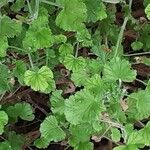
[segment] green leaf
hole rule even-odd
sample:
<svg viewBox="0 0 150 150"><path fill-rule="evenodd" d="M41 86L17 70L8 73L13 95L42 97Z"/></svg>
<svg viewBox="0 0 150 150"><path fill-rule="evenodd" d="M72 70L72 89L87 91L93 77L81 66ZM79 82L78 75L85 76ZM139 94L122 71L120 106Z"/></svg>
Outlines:
<svg viewBox="0 0 150 150"><path fill-rule="evenodd" d="M0 111L0 136L4 131L4 127L8 122L8 116L5 111Z"/></svg>
<svg viewBox="0 0 150 150"><path fill-rule="evenodd" d="M132 137L133 141L134 142L136 143L134 144L142 144L146 146L149 146L150 144L150 133L149 135L150 131L150 122L148 122L145 127L137 132L137 136L135 138L134 136L134 140ZM131 139L130 141L127 141L131 143Z"/></svg>
<svg viewBox="0 0 150 150"><path fill-rule="evenodd" d="M21 23L16 21L17 20L13 20L7 16L3 15L0 19L0 36L1 38L6 36L7 37L11 37L11 38L18 34L19 33L20 33L22 28L21 27Z"/></svg>
<svg viewBox="0 0 150 150"><path fill-rule="evenodd" d="M5 92L9 89L9 79L8 81L9 75L9 71L7 66L2 64L0 64L0 70L2 70L0 73L0 84L1 82L0 90L0 94L4 93Z"/></svg>
<svg viewBox="0 0 150 150"><path fill-rule="evenodd" d="M6 37L2 37L4 38L0 38L0 46L1 44L0 51L0 57L5 57L6 55L6 51L8 47L8 42Z"/></svg>
<svg viewBox="0 0 150 150"><path fill-rule="evenodd" d="M96 74L94 75L90 78L87 79L85 83L85 78L84 80L85 84L85 88L89 90L89 91L95 95L97 95L102 96L106 90L107 90L109 86L108 85L106 81L105 83L104 79L103 81L99 74Z"/></svg>
<svg viewBox="0 0 150 150"><path fill-rule="evenodd" d="M104 108L102 101L98 98L100 97L94 97L94 96L90 94L90 92L86 90L81 90L83 91L78 92L74 95L69 97L69 99L65 101L65 114L67 121L74 125L76 125L82 123L86 123L84 122L91 123L91 125L94 121L99 120L100 115Z"/></svg>
<svg viewBox="0 0 150 150"><path fill-rule="evenodd" d="M93 1L89 0L85 0L85 3L87 7L87 21L90 22L90 21L95 22L99 20L105 19L107 16L106 9L105 5L100 1L102 0L97 0Z"/></svg>
<svg viewBox="0 0 150 150"><path fill-rule="evenodd" d="M84 69L86 66L86 62L84 58L82 57L75 57L72 55L67 55L65 58L63 63L68 70L72 70L73 72L76 71L74 72Z"/></svg>
<svg viewBox="0 0 150 150"><path fill-rule="evenodd" d="M40 149L45 148L43 149L47 148L49 144L50 144L48 140L43 137L40 138L36 140L35 139L34 145L38 148Z"/></svg>
<svg viewBox="0 0 150 150"><path fill-rule="evenodd" d="M93 150L94 146L93 143L89 142L85 142L87 143L81 143L74 148L74 150Z"/></svg>
<svg viewBox="0 0 150 150"><path fill-rule="evenodd" d="M13 73L16 78L18 78L19 83L22 85L23 85L24 81L24 75L27 69L25 62L24 62L20 60L19 60L15 62L15 68L13 69Z"/></svg>
<svg viewBox="0 0 150 150"><path fill-rule="evenodd" d="M65 135L66 136L63 130L59 127L58 122L54 116L50 116L46 118L42 123L40 127L41 137L43 137L50 142L52 141L57 142L62 140L65 139Z"/></svg>
<svg viewBox="0 0 150 150"><path fill-rule="evenodd" d="M143 91L145 90L141 90L141 91L136 92L138 93L132 93L132 94L128 96L127 101L128 108L127 111L128 117L135 120L141 120L145 118L149 117L150 111L150 100L149 102L150 97L150 93L147 90Z"/></svg>
<svg viewBox="0 0 150 150"><path fill-rule="evenodd" d="M125 82L132 82L136 77L136 72L135 70L131 70L131 65L127 60L119 58L118 56L117 58L115 58L111 60L106 64L104 66L104 77L109 80L111 81L115 81L120 79L121 80Z"/></svg>
<svg viewBox="0 0 150 150"><path fill-rule="evenodd" d="M23 9L24 5L24 0L17 0L10 8L12 9L10 10L17 12L21 10L22 7Z"/></svg>
<svg viewBox="0 0 150 150"><path fill-rule="evenodd" d="M81 143L85 143L90 141L91 133L92 135L93 130L92 126L90 124L84 123L86 124L72 125L70 126L69 131L71 135L69 138L69 144L74 147L75 147Z"/></svg>
<svg viewBox="0 0 150 150"><path fill-rule="evenodd" d="M129 145L125 146L119 146L113 149L114 150L139 150L136 145Z"/></svg>
<svg viewBox="0 0 150 150"><path fill-rule="evenodd" d="M131 45L132 49L135 51L142 49L143 45L143 43L139 41L135 41L137 42L133 42Z"/></svg>
<svg viewBox="0 0 150 150"><path fill-rule="evenodd" d="M67 31L79 31L84 28L85 24L84 26L83 22L86 21L86 13L87 9L86 11L86 6L82 1L78 0L58 0L59 4L60 3L63 8L63 10L61 10L61 11L58 15L56 19L56 25Z"/></svg>
<svg viewBox="0 0 150 150"><path fill-rule="evenodd" d="M121 135L120 131L116 128L111 128L111 136L112 140L116 142L120 141Z"/></svg>
<svg viewBox="0 0 150 150"><path fill-rule="evenodd" d="M139 133L139 132L135 130L136 131L131 132L128 139L127 144L130 145L142 145L143 143L143 138Z"/></svg>
<svg viewBox="0 0 150 150"><path fill-rule="evenodd" d="M73 46L72 45L68 43L66 43L62 44L59 48L59 58L60 62L63 62L66 55L74 54L73 53Z"/></svg>
<svg viewBox="0 0 150 150"><path fill-rule="evenodd" d="M80 87L81 86L85 85L86 84L85 79L86 81L88 77L85 67L83 70L79 71L74 71L71 75L71 79L74 83L75 85Z"/></svg>
<svg viewBox="0 0 150 150"><path fill-rule="evenodd" d="M24 81L27 86L31 86L32 89L36 91L40 91L44 92L48 87L49 85L49 81L50 83L53 79L53 72L46 66L44 66L38 70L32 71L29 70L25 72L24 79Z"/></svg>
<svg viewBox="0 0 150 150"><path fill-rule="evenodd" d="M8 141L3 141L5 142L0 142L0 149L3 150L12 150L12 148Z"/></svg>
<svg viewBox="0 0 150 150"><path fill-rule="evenodd" d="M34 119L34 116L32 108L30 104L28 103L22 102L24 103L18 103L13 106L9 106L7 109L7 112L9 116L12 120L13 121L17 121L18 116L19 117L24 120L31 121Z"/></svg>
<svg viewBox="0 0 150 150"><path fill-rule="evenodd" d="M52 31L48 28L43 27L43 28L36 30L36 31L28 29L30 30L28 31L27 31L25 39L23 41L23 47L29 51L29 52L33 52L37 50L38 49L43 48L47 48L52 46L53 42L53 38L51 32Z"/></svg>
<svg viewBox="0 0 150 150"><path fill-rule="evenodd" d="M65 101L63 97L61 96L62 92L61 90L57 90L53 92L51 97L50 100L51 105L52 109L51 107L53 113L56 114L63 115L64 113L65 106L64 103Z"/></svg>
<svg viewBox="0 0 150 150"><path fill-rule="evenodd" d="M145 13L148 19L150 20L150 3L146 6L145 11Z"/></svg>
<svg viewBox="0 0 150 150"><path fill-rule="evenodd" d="M14 132L10 132L8 136L8 141L11 146L12 149L10 150L22 150L23 145L25 144L25 140L23 136L19 135L18 135Z"/></svg>

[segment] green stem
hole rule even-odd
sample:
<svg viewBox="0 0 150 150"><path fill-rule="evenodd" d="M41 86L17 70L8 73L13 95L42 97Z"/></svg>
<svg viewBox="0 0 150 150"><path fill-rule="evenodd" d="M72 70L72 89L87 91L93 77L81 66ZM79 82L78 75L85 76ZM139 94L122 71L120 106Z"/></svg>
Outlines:
<svg viewBox="0 0 150 150"><path fill-rule="evenodd" d="M27 0L27 3L30 15L32 15L33 14L29 0Z"/></svg>
<svg viewBox="0 0 150 150"><path fill-rule="evenodd" d="M35 68L34 67L31 55L32 54L28 53L28 57L30 62L31 68Z"/></svg>
<svg viewBox="0 0 150 150"><path fill-rule="evenodd" d="M139 53L129 54L124 54L123 56L129 57L133 56L137 56L146 55L150 54L150 52L143 52Z"/></svg>
<svg viewBox="0 0 150 150"><path fill-rule="evenodd" d="M62 8L62 6L60 6L60 5L53 2L52 2L45 0L41 0L41 2L51 5L57 7Z"/></svg>
<svg viewBox="0 0 150 150"><path fill-rule="evenodd" d="M78 55L79 45L79 42L77 42L77 44L75 56L77 59Z"/></svg>
<svg viewBox="0 0 150 150"><path fill-rule="evenodd" d="M35 3L36 1L35 6L34 18L37 19L39 11L39 8L40 0L36 0Z"/></svg>
<svg viewBox="0 0 150 150"><path fill-rule="evenodd" d="M122 145L114 141L108 137L107 136L103 136L104 138L110 141L118 146Z"/></svg>
<svg viewBox="0 0 150 150"><path fill-rule="evenodd" d="M124 21L119 34L116 46L114 57L115 59L117 57L119 48L121 44L123 38L123 34L128 20L128 17L125 17Z"/></svg>
<svg viewBox="0 0 150 150"><path fill-rule="evenodd" d="M48 66L49 60L48 55L48 51L46 49L46 66Z"/></svg>
<svg viewBox="0 0 150 150"><path fill-rule="evenodd" d="M137 81L141 83L146 86L149 85L143 81L139 79L134 79Z"/></svg>
<svg viewBox="0 0 150 150"><path fill-rule="evenodd" d="M7 47L10 48L14 49L25 52L27 51L23 49L18 47L12 46Z"/></svg>
<svg viewBox="0 0 150 150"><path fill-rule="evenodd" d="M129 17L129 16L130 15L126 16L122 25L118 38L115 51L114 56L114 58L116 58L118 54L119 48L122 42L124 31L128 21ZM132 0L130 0L129 3L129 9L131 9L132 4Z"/></svg>

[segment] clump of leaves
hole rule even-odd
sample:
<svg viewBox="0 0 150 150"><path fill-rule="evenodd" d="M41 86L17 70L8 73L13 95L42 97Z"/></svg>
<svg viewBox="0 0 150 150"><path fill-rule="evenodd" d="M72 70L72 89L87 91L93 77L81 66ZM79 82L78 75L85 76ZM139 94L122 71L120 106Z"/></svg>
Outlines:
<svg viewBox="0 0 150 150"><path fill-rule="evenodd" d="M124 0L58 0L54 1L40 0L27 1L19 0L2 0L0 3L0 56L0 95L0 149L5 150L20 150L25 146L29 146L26 137L22 134L12 131L11 125L15 126L19 121L31 122L35 119L39 119L34 113L37 107L32 101L32 96L31 100L25 101L17 95L15 103L8 100L21 89L26 88L41 94L46 94L49 98L48 105L50 112L46 113L41 109L46 116L40 124L39 130L40 134L32 143L39 149L47 148L50 144L64 141L67 147L71 147L75 150L94 150L94 145L91 141L91 139L96 142L104 138L111 140L116 146L113 150L137 150L146 146L150 146L150 123L148 118L150 115L150 81L145 82L137 80L145 85L145 89L138 89L129 93L128 92L125 85L134 82L137 77L137 72L132 67L131 60L123 57L123 46L122 44L125 27L129 20L131 25L140 34L133 43L132 41L131 47L134 52L142 50L146 50L150 48L148 38L150 31L149 25L150 15L150 2L147 0L144 1L146 15L148 20L142 26L131 17L131 0L128 6ZM119 4L125 11L125 19L120 29L115 22L116 4ZM65 80L67 84L72 83L76 89L68 95L64 95L64 90L66 87L59 87L58 85L64 83ZM138 122L142 126L138 130L134 128L134 124ZM142 123L142 119L146 119L146 124ZM120 139L124 141L120 146ZM41 98L36 101L43 101ZM62 68L66 71L64 74Z"/></svg>

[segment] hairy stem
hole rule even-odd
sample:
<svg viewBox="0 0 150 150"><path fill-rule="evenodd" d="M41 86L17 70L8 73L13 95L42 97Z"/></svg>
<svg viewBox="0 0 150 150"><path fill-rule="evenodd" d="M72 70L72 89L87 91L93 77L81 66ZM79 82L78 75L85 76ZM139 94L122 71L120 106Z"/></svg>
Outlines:
<svg viewBox="0 0 150 150"><path fill-rule="evenodd" d="M123 37L123 34L129 18L129 16L126 16L122 25L118 38L115 51L114 56L114 58L117 57L120 45L121 45ZM132 0L130 0L129 3L129 9L131 9L132 4Z"/></svg>
<svg viewBox="0 0 150 150"><path fill-rule="evenodd" d="M31 55L32 54L28 53L28 57L30 62L31 68L35 68L34 67Z"/></svg>

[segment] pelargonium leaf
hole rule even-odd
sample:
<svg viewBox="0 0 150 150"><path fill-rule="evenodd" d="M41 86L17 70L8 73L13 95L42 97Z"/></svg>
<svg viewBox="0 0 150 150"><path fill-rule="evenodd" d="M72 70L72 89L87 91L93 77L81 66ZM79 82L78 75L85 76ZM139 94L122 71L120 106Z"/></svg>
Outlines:
<svg viewBox="0 0 150 150"><path fill-rule="evenodd" d="M26 71L24 77L24 81L27 86L31 86L32 89L36 91L40 91L44 92L48 87L49 85L49 81L50 83L53 79L53 72L46 66L44 66L38 70L33 71L29 70Z"/></svg>
<svg viewBox="0 0 150 150"><path fill-rule="evenodd" d="M48 116L42 123L40 127L41 137L43 137L50 142L52 141L57 142L62 140L65 139L66 134L65 133L59 126L58 123L57 119L53 116Z"/></svg>
<svg viewBox="0 0 150 150"><path fill-rule="evenodd" d="M120 57L114 58L111 61L104 65L104 77L107 79L111 81L115 81L120 79L121 80L125 82L132 82L136 77L136 71L131 69L131 65L127 60L119 58Z"/></svg>

